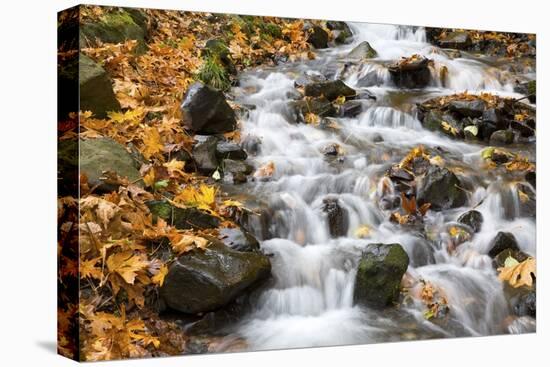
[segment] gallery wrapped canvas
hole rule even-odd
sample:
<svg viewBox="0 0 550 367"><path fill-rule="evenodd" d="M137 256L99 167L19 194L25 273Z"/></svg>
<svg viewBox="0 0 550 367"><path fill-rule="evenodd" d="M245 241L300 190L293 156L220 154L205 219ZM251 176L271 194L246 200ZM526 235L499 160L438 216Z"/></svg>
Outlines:
<svg viewBox="0 0 550 367"><path fill-rule="evenodd" d="M58 350L61 355L81 361L92 361L449 338L536 332L536 39L534 34L206 13L81 5L58 13Z"/></svg>

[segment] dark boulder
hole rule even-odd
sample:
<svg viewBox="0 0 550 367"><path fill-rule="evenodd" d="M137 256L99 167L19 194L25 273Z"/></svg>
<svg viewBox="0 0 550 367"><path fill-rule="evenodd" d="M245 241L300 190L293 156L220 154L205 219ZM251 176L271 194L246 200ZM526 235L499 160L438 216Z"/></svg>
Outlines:
<svg viewBox="0 0 550 367"><path fill-rule="evenodd" d="M179 229L202 229L217 228L220 224L220 220L216 217L196 208L181 208L173 206L166 200L152 200L145 203L153 215L153 219L161 218L166 221L169 225L172 225Z"/></svg>
<svg viewBox="0 0 550 367"><path fill-rule="evenodd" d="M530 171L525 174L525 180L536 189L536 172L534 171Z"/></svg>
<svg viewBox="0 0 550 367"><path fill-rule="evenodd" d="M484 110L481 118L484 123L489 123L495 126L497 128L494 130L506 130L509 126L509 122L504 115L504 114L500 109L493 108L489 108Z"/></svg>
<svg viewBox="0 0 550 367"><path fill-rule="evenodd" d="M472 45L472 41L467 31L456 31L447 33L445 37L443 38L440 37L437 42L438 46L442 48L449 48L462 50L466 50Z"/></svg>
<svg viewBox="0 0 550 367"><path fill-rule="evenodd" d="M532 103L536 103L536 80L526 82L522 83L517 83L513 90L517 93L519 93L528 96L528 100Z"/></svg>
<svg viewBox="0 0 550 367"><path fill-rule="evenodd" d="M481 117L486 108L486 105L484 101L480 99L468 100L462 100L456 99L449 102L448 107L450 111L453 111L465 117L470 117L474 118L477 117Z"/></svg>
<svg viewBox="0 0 550 367"><path fill-rule="evenodd" d="M401 283L402 278L408 267L409 263L409 257L401 245L397 244L369 244L364 250L358 265L354 291L354 302L376 308L383 308L391 305L398 300Z"/></svg>
<svg viewBox="0 0 550 367"><path fill-rule="evenodd" d="M246 162L229 159L224 159L222 165L222 169L223 173L224 181L237 184L246 182L249 175L253 172L254 168Z"/></svg>
<svg viewBox="0 0 550 367"><path fill-rule="evenodd" d="M309 29L307 30L308 34L307 42L317 49L322 49L328 47L329 35L322 27L314 25Z"/></svg>
<svg viewBox="0 0 550 367"><path fill-rule="evenodd" d="M199 171L206 174L209 174L215 171L219 167L220 162L217 156L217 149L219 138L215 136L205 135L195 135L195 145L193 146L192 153L194 160Z"/></svg>
<svg viewBox="0 0 550 367"><path fill-rule="evenodd" d="M480 232L483 221L483 217L481 213L479 211L475 210L471 210L469 211L464 213L458 217L457 221L468 226L475 232Z"/></svg>
<svg viewBox="0 0 550 367"><path fill-rule="evenodd" d="M514 311L517 316L528 316L536 318L536 291L532 290L520 296L516 303L514 307Z"/></svg>
<svg viewBox="0 0 550 367"><path fill-rule="evenodd" d="M348 213L345 209L341 207L337 198L323 198L323 205L322 209L324 213L326 213L330 236L334 237L338 237L345 236L347 233L349 225Z"/></svg>
<svg viewBox="0 0 550 367"><path fill-rule="evenodd" d="M498 145L508 145L513 143L514 141L514 134L512 131L508 130L499 130L492 133L489 140L491 144Z"/></svg>
<svg viewBox="0 0 550 367"><path fill-rule="evenodd" d="M393 181L411 181L415 178L413 174L398 165L393 165L387 172L388 177Z"/></svg>
<svg viewBox="0 0 550 367"><path fill-rule="evenodd" d="M363 102L360 100L351 100L344 102L344 104L337 106L337 112L340 117L345 117L352 118L358 116L363 110Z"/></svg>
<svg viewBox="0 0 550 367"><path fill-rule="evenodd" d="M250 252L259 251L260 247L258 240L251 234L247 231L241 228L221 228L219 231L219 237L222 242L227 246L235 250L245 252Z"/></svg>
<svg viewBox="0 0 550 367"><path fill-rule="evenodd" d="M430 130L434 131L438 131L449 136L453 138L461 137L463 133L463 126L462 122L456 119L450 114L437 109L433 109L428 111L421 116L421 121L424 127Z"/></svg>
<svg viewBox="0 0 550 367"><path fill-rule="evenodd" d="M431 80L431 73L429 67L432 61L423 57L416 57L418 58L404 60L388 67L389 72L393 82L397 87L404 88L422 88L428 85Z"/></svg>
<svg viewBox="0 0 550 367"><path fill-rule="evenodd" d="M271 270L271 265L267 256L257 252L242 252L234 250L213 239L211 244L204 250L196 249L179 257L175 262L170 265L168 273L160 290L160 294L170 308L185 313L194 314L216 310L228 304L249 289L260 284L270 276Z"/></svg>
<svg viewBox="0 0 550 367"><path fill-rule="evenodd" d="M223 140L217 143L216 150L216 157L221 160L225 159L242 160L247 160L247 154L243 148L239 144Z"/></svg>
<svg viewBox="0 0 550 367"><path fill-rule="evenodd" d="M326 117L335 116L336 111L332 103L328 99L324 97L313 98L308 100L304 99L296 101L289 101L289 109L293 115L292 120L296 122L300 121L304 121L304 117L309 113L313 113L321 117Z"/></svg>
<svg viewBox="0 0 550 367"><path fill-rule="evenodd" d="M510 122L510 127L515 130L519 132L521 136L527 138L531 137L535 135L535 129L528 125L530 124L526 121L518 121L514 120Z"/></svg>
<svg viewBox="0 0 550 367"><path fill-rule="evenodd" d="M186 93L181 106L184 126L195 133L207 135L229 132L235 130L236 126L236 118L233 110L226 101L223 93L200 82L197 82L190 86Z"/></svg>
<svg viewBox="0 0 550 367"><path fill-rule="evenodd" d="M119 111L121 108L113 90L112 81L105 70L97 63L87 56L80 54L78 67L76 77L79 83L80 111L91 111L97 118L105 118L110 111Z"/></svg>
<svg viewBox="0 0 550 367"><path fill-rule="evenodd" d="M417 189L416 199L420 205L427 203L431 204L430 208L433 210L443 210L463 206L467 201L467 196L465 192L461 187L461 183L455 174L447 169L436 166L431 166L421 181Z"/></svg>
<svg viewBox="0 0 550 367"><path fill-rule="evenodd" d="M519 251L519 247L517 241L515 237L512 233L502 231L497 233L497 234L491 242L489 246L489 250L488 255L493 258L503 251L508 249L516 251Z"/></svg>
<svg viewBox="0 0 550 367"><path fill-rule="evenodd" d="M377 52L371 46L367 41L363 41L349 52L347 56L348 58L353 59L362 59L360 60L367 59L377 57Z"/></svg>
<svg viewBox="0 0 550 367"><path fill-rule="evenodd" d="M115 173L119 176L126 178L137 185L142 186L141 176L135 166L135 162L129 152L120 144L110 138L87 139L80 142L80 173L86 176L89 187L97 187L97 190L106 192L117 190L119 186L118 182L114 182L107 177L109 173Z"/></svg>
<svg viewBox="0 0 550 367"><path fill-rule="evenodd" d="M315 83L311 83L306 85L304 91L306 96L313 97L318 97L322 96L326 97L330 101L334 100L340 96L348 97L352 97L356 95L356 91L348 86L341 80L335 80L329 81Z"/></svg>

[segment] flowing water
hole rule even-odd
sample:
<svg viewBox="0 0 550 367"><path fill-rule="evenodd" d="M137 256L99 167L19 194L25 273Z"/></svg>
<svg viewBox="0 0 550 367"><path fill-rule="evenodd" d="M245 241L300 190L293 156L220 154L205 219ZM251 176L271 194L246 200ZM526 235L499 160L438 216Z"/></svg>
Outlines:
<svg viewBox="0 0 550 367"><path fill-rule="evenodd" d="M514 97L512 83L514 75L487 60L467 55L452 59L445 51L426 43L425 29L387 25L350 24L354 34L353 44L328 49L319 53L317 59L306 63L289 63L270 68L258 69L242 75L239 86L233 91L239 103L254 106L243 121L242 136L245 141L260 140L258 152L250 157L256 168L273 161L275 169L270 180L258 180L232 189L255 198L269 215L250 219L249 226L260 240L263 251L271 254L273 281L258 297L253 309L236 328L234 335L244 338L251 350L367 343L445 337L488 335L532 331L532 323L516 323L510 328L503 322L511 313L502 286L487 254L489 242L499 230L515 233L522 251L535 254L535 220L519 217L514 189L506 178L482 171L480 153L484 146L450 139L425 129L415 115L414 105L429 98L467 90L472 93L483 91ZM425 233L399 227L389 222L389 213L378 206L386 170L419 144L439 151L448 164L463 169L463 177L476 187L464 207L440 212L430 211L425 219ZM422 279L443 290L450 306L449 321L443 324L425 320L422 303L418 301L386 311L377 311L353 304L354 276L361 251L369 242L400 243L411 259L407 275L413 279ZM358 91L366 89L377 99L365 101L362 113L355 118L338 118L339 129L332 130L293 121L286 104L297 97L294 80L303 73L339 78ZM393 86L384 64L413 54L420 54L435 60L434 83L423 90L401 90ZM484 218L481 231L451 253L445 244L448 239L447 228L459 215L477 205ZM335 197L348 214L349 226L346 236L331 238L322 199ZM376 58L361 64L347 64L346 54L361 41L368 41L379 54ZM336 142L345 152L344 159L330 161L321 153L323 146ZM354 232L365 224L373 230L368 239L357 239ZM444 65L449 69L444 84L438 76L438 68ZM532 156L534 151L518 146Z"/></svg>

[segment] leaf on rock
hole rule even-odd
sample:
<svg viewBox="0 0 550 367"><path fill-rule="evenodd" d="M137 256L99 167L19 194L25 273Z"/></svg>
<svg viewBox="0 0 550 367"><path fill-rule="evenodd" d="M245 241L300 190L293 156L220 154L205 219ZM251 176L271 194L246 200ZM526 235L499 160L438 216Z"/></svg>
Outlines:
<svg viewBox="0 0 550 367"><path fill-rule="evenodd" d="M498 269L499 273L499 279L503 281L507 281L513 288L518 288L522 286L531 287L533 284L533 280L536 279L536 260L533 258L529 258L520 263L517 264L513 261L507 258L508 264L510 266L506 266Z"/></svg>

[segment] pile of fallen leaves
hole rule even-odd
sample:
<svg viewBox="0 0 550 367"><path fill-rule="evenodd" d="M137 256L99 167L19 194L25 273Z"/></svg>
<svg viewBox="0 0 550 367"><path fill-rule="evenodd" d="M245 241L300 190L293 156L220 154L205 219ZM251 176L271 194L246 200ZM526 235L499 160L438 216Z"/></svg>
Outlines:
<svg viewBox="0 0 550 367"><path fill-rule="evenodd" d="M128 147L141 163L142 186L119 177L108 177L119 185L118 191L100 193L88 185L86 177L80 176L80 197L59 197L59 284L60 288L59 349L65 356L91 361L162 355L184 354L187 337L179 327L158 317L155 304L158 300L158 287L162 286L170 264L176 257L195 249L204 249L209 245L208 236L217 236L217 230L180 230L160 218L154 218L145 202L152 200L164 200L177 208L196 208L220 219L220 227L236 226L231 218L243 208L241 203L231 200L205 177L198 175L192 167L186 167L180 155L191 151L193 140L182 127L180 107L181 99L205 62L203 51L207 39L221 38L227 43L231 60L238 69L273 61L275 54L291 59L312 58L303 21L263 17L245 17L159 10L145 10L151 24L146 53L135 53L136 40L118 44L102 44L81 50L103 66L113 80L115 93L123 111L108 113L107 118L99 119L87 110L72 114L69 120L60 125L59 139L89 139L109 137ZM114 8L89 6L81 8L80 21L90 22L99 19ZM262 172L266 177L273 173L274 167L268 165ZM226 135L227 139L238 138L238 131ZM73 345L79 339L81 345Z"/></svg>

